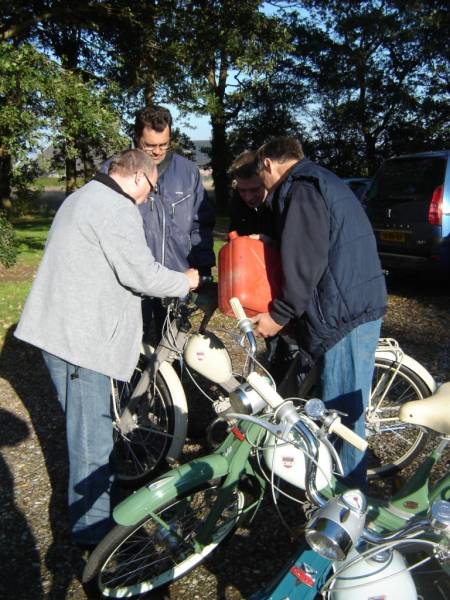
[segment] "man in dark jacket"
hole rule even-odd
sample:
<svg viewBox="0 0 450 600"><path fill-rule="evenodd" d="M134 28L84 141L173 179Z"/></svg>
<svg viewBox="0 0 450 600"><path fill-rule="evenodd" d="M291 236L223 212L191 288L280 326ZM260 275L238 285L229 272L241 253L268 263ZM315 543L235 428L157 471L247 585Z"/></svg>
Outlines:
<svg viewBox="0 0 450 600"><path fill-rule="evenodd" d="M230 202L230 214L229 231L236 231L240 235L247 235L260 233L270 235L270 228L271 220L270 211L264 201L268 193L256 172L255 161L255 153L247 149L236 157L230 168L230 175L232 179L232 196Z"/></svg>
<svg viewBox="0 0 450 600"><path fill-rule="evenodd" d="M213 245L214 209L203 186L198 168L193 162L170 150L171 138L172 118L169 110L161 106L153 105L139 110L136 115L133 137L135 146L148 154L156 165L158 172L158 181L156 189L149 196L149 202L139 207L143 220L146 239L156 261L170 269L183 272L190 267L195 267L201 275L210 275L215 262ZM143 300L144 336L148 336L148 328L153 311L157 338L160 338L163 323L166 314L159 299ZM102 166L102 171L107 172L108 161Z"/></svg>
<svg viewBox="0 0 450 600"><path fill-rule="evenodd" d="M262 240L266 236L273 238L272 225L272 214L270 208L266 202L267 192L261 179L256 171L255 151L247 150L237 156L230 168L229 173L232 178L232 195L230 203L230 214L229 231L236 231L240 236L258 234ZM295 340L285 334L266 338L267 360L269 370L278 385L281 381L298 350Z"/></svg>
<svg viewBox="0 0 450 600"><path fill-rule="evenodd" d="M268 312L254 317L257 333L265 337L275 335L290 322L295 322L299 344L320 367L321 395L328 406L341 410L349 415L344 422L360 435L364 436L364 412L368 402L373 372L375 350L387 301L385 283L378 256L373 231L362 207L348 187L334 174L304 157L302 146L295 138L276 138L257 150L256 161L257 171L270 195L268 200L272 205L275 236L280 245L285 282L282 296L273 301ZM365 456L348 444L343 444L340 454L348 484L366 487L366 471Z"/></svg>

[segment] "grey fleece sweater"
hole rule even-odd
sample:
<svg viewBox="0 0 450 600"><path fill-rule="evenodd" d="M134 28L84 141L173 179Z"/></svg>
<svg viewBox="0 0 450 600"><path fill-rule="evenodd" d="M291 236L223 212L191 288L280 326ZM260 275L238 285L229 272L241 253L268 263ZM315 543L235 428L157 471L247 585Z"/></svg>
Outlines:
<svg viewBox="0 0 450 600"><path fill-rule="evenodd" d="M109 177L112 187L95 180L90 182L68 197L57 212L49 233L44 255L15 333L17 337L72 363L121 380L129 380L137 362L142 335L141 294L159 297L181 297L189 291L189 282L184 274L167 269L155 261L146 243L141 216L137 208Z"/></svg>

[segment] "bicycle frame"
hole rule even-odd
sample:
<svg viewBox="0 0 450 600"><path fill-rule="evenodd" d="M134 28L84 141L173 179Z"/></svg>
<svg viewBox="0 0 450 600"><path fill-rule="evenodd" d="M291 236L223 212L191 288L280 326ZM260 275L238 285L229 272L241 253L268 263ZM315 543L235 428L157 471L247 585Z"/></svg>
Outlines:
<svg viewBox="0 0 450 600"><path fill-rule="evenodd" d="M232 430L220 447L208 456L198 458L163 475L147 486L143 487L116 507L113 514L115 522L122 525L134 525L153 512L156 502L160 505L161 499L173 497L173 492L181 493L209 479L223 479L222 489L238 486L243 475L247 475L257 480L261 489L260 498L267 484L263 476L251 465L250 454L261 434L261 427L241 420ZM429 474L449 443L450 438L443 438L442 442L434 449L408 482L388 503L382 500L370 498L368 515L370 527L380 532L398 529L413 515L426 512L433 501L437 499L450 500L450 474L445 476L429 490L428 485ZM333 477L331 486L321 492L325 497L330 497L345 489Z"/></svg>
<svg viewBox="0 0 450 600"><path fill-rule="evenodd" d="M177 532L171 529L171 524L161 520L155 512L156 508L176 495L180 495L211 480L220 480L221 492L195 540L191 542L194 551L200 553L211 541L211 536L218 518L229 501L233 491L239 487L245 476L252 478L257 484L258 491L252 502L244 510L245 514L257 511L267 485L266 479L251 463L252 450L261 438L262 426L241 420L231 431L220 447L210 455L196 459L169 472L142 488L115 508L114 515L115 522L122 525L133 525L150 516L173 536L177 536ZM382 534L399 529L414 515L425 514L433 501L439 499L450 500L450 474L446 475L430 489L428 485L430 472L450 442L450 437L444 437L401 490L388 502L368 497L369 508L367 521L370 528ZM332 567L332 562L319 556L303 543L283 570L264 590L251 598L251 600L283 600L291 598L313 599L325 582ZM324 497L329 498L346 489L333 477L330 487L320 491Z"/></svg>

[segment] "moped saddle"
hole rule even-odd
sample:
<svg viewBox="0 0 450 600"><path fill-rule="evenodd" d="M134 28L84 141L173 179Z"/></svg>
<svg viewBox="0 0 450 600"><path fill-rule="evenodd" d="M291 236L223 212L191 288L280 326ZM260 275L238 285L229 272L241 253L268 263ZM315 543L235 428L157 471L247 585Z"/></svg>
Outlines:
<svg viewBox="0 0 450 600"><path fill-rule="evenodd" d="M401 407L399 415L401 421L424 426L441 434L450 435L450 381L441 386L433 395L427 398L406 403Z"/></svg>

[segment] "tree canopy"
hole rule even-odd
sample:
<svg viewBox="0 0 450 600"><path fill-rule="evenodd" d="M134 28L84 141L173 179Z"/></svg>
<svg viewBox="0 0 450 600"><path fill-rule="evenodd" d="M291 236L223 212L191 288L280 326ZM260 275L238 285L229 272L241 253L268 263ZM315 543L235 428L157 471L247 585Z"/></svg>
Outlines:
<svg viewBox="0 0 450 600"><path fill-rule="evenodd" d="M449 143L448 110L448 8L442 0L338 0L271 1L241 0L87 0L74 4L60 0L18 0L0 7L0 167L2 199L8 197L16 175L36 157L36 149L50 139L65 170L68 191L92 172L93 160L127 144L126 135L135 110L147 102L175 103L181 112L209 116L212 132L211 162L218 204L225 204L227 196L227 169L234 155L247 147L256 147L273 135L294 134L305 140L308 152L342 176L372 175L383 158L394 153L446 147Z"/></svg>

